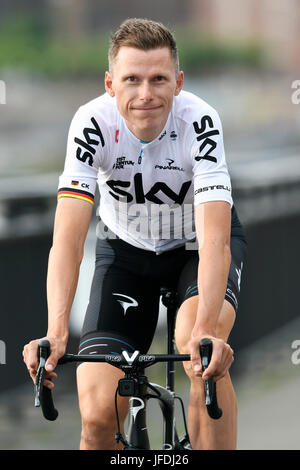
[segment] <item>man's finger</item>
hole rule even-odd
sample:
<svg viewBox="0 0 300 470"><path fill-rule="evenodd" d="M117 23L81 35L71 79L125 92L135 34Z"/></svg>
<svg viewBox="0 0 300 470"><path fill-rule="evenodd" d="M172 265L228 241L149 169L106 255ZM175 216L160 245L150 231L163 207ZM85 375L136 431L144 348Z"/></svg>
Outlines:
<svg viewBox="0 0 300 470"><path fill-rule="evenodd" d="M53 389L54 387L54 382L53 384L52 379L56 379L57 378L57 374L53 372L51 373L47 373L44 381L43 385L49 388L49 389Z"/></svg>
<svg viewBox="0 0 300 470"><path fill-rule="evenodd" d="M36 379L37 371L34 369L28 368L28 371L30 376L34 383L35 383Z"/></svg>
<svg viewBox="0 0 300 470"><path fill-rule="evenodd" d="M45 367L46 371L51 372L55 369L56 365L57 365L58 359L55 354L51 353L48 359L47 359Z"/></svg>
<svg viewBox="0 0 300 470"><path fill-rule="evenodd" d="M196 363L193 367L193 368L195 375L201 377L202 375L202 368L200 364L198 363Z"/></svg>
<svg viewBox="0 0 300 470"><path fill-rule="evenodd" d="M199 346L194 344L192 344L191 349L191 358L192 366L193 370L197 376L201 376L202 370L201 358L200 355L199 350Z"/></svg>
<svg viewBox="0 0 300 470"><path fill-rule="evenodd" d="M214 345L211 360L207 368L204 372L202 377L205 381L206 380L210 377L216 375L220 366L222 363L222 358L223 348L218 343L214 342Z"/></svg>
<svg viewBox="0 0 300 470"><path fill-rule="evenodd" d="M38 365L38 346L36 341L34 341L30 343L24 348L24 359L28 367L35 368L37 369Z"/></svg>
<svg viewBox="0 0 300 470"><path fill-rule="evenodd" d="M222 356L222 363L220 364L220 368L217 369L214 375L214 379L216 382L225 376L231 365L234 360L233 356L233 352L232 350L229 346L224 349Z"/></svg>

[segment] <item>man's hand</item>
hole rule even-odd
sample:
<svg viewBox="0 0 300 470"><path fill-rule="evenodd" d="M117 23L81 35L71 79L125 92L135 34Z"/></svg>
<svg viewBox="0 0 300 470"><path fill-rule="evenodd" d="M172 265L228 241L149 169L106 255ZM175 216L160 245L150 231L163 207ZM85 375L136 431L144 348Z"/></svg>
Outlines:
<svg viewBox="0 0 300 470"><path fill-rule="evenodd" d="M206 380L213 375L215 382L223 378L234 360L233 355L233 351L230 346L221 339L215 337L209 334L206 334L202 332L197 332L193 331L189 345L193 370L196 377L202 377L203 380ZM202 373L202 367L199 349L200 341L204 338L210 338L213 344L213 350L210 363L204 373Z"/></svg>
<svg viewBox="0 0 300 470"><path fill-rule="evenodd" d="M60 357L61 357L65 354L66 346L66 340L56 338L48 337L42 338L43 339L47 339L50 343L51 353L49 357L46 362L45 366L46 370L44 385L50 389L54 389L54 383L50 380L58 378L54 370ZM39 364L38 359L38 344L41 339L36 339L24 346L23 353L23 359L25 363L29 373L34 383L36 380L36 376Z"/></svg>

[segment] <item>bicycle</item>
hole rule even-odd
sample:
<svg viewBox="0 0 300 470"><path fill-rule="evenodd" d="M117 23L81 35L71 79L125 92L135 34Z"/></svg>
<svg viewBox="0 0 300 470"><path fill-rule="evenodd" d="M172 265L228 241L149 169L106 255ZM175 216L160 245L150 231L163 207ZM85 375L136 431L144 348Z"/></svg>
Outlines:
<svg viewBox="0 0 300 470"><path fill-rule="evenodd" d="M192 450L188 433L184 407L181 397L175 394L175 362L182 361L190 361L190 354L175 354L175 345L174 336L176 309L176 292L168 288L161 288L162 304L167 307L167 354L149 354L143 355L136 351L130 355L126 350L122 354L84 355L65 354L57 363L61 365L72 362L105 362L123 370L125 376L119 380L115 395L115 403L117 427L115 438L117 443L121 442L124 450L150 450L150 445L146 420L146 410L148 398L158 399L163 416L164 430L164 439L163 450ZM40 340L39 345L39 366L36 379L35 390L35 406L41 406L44 418L53 422L58 416L58 412L54 405L53 398L51 390L43 385L45 373L45 363L50 354L50 343L46 340ZM222 415L222 411L218 405L216 390L216 384L212 377L204 382L205 401L208 414L213 419L219 419ZM143 370L159 362L166 362L166 387L151 382L150 384ZM129 397L129 423L128 432L125 438L121 433L118 413L117 400L117 395ZM203 371L208 367L212 353L212 341L206 338L200 342L200 352ZM184 421L185 435L179 439L176 427L175 416L175 399L180 401Z"/></svg>

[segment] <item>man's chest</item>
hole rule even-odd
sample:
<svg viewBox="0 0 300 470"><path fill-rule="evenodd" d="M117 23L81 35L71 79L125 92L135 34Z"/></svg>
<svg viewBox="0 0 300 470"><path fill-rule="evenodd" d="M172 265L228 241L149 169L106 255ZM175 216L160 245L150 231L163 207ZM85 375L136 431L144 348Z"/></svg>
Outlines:
<svg viewBox="0 0 300 470"><path fill-rule="evenodd" d="M131 143L119 141L117 143L122 145L112 145L110 153L106 158L105 168L99 177L100 189L108 191L111 197L119 201L131 203L143 204L147 202L158 204L183 204L192 184L192 169L190 160L183 147L185 147L177 142L175 146L175 140L175 131L172 135L174 139L169 142L166 140L163 145L157 142L156 145L148 144L142 144L138 145ZM163 134L163 138L168 137Z"/></svg>

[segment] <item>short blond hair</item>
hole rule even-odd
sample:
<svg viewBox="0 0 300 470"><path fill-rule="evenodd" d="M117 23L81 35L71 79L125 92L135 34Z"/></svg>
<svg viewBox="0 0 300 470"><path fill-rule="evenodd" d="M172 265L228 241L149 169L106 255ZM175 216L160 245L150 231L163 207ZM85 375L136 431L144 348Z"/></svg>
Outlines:
<svg viewBox="0 0 300 470"><path fill-rule="evenodd" d="M143 50L150 50L164 47L168 47L175 66L175 70L178 75L179 71L179 62L177 46L173 34L161 23L146 19L132 18L123 22L115 32L111 35L108 54L109 68L111 72L113 63L116 58L120 48L124 46L132 47Z"/></svg>

